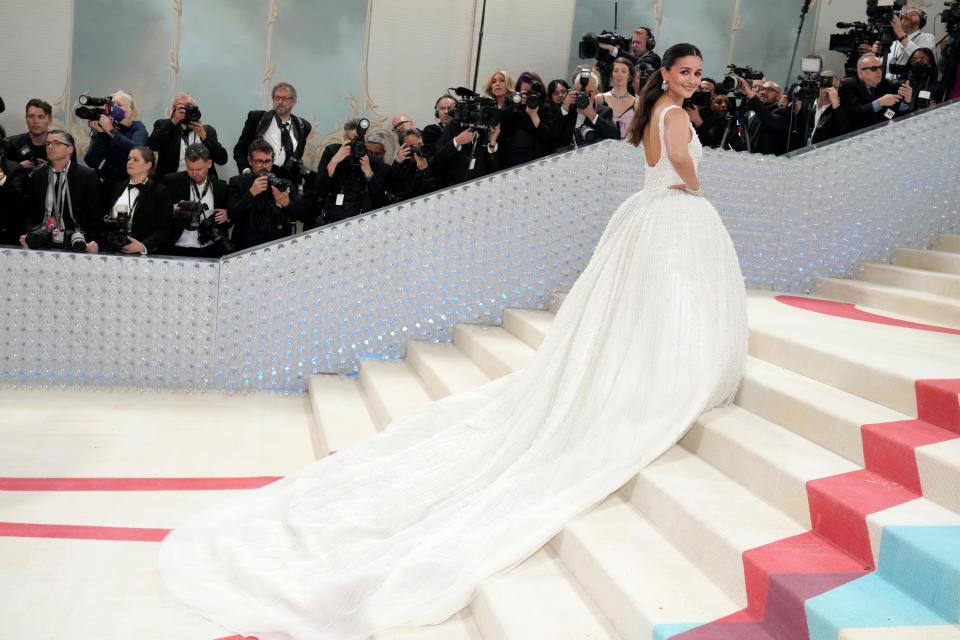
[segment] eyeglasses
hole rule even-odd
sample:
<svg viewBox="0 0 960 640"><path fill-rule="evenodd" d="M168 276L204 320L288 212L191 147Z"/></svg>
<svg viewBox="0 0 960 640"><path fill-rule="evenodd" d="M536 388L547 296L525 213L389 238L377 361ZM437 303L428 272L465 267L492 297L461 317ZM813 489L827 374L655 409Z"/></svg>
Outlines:
<svg viewBox="0 0 960 640"><path fill-rule="evenodd" d="M393 126L393 130L396 131L404 127L403 126L403 125L408 124L412 124L414 123L410 120L402 120L397 123L397 124Z"/></svg>
<svg viewBox="0 0 960 640"><path fill-rule="evenodd" d="M872 65L874 66L862 67L862 70L866 71L870 71L874 72L879 71L882 69L882 65Z"/></svg>
<svg viewBox="0 0 960 640"><path fill-rule="evenodd" d="M295 100L296 99L292 96L273 96L274 103L275 102L291 102Z"/></svg>
<svg viewBox="0 0 960 640"><path fill-rule="evenodd" d="M273 159L271 158L266 160L252 159L249 162L249 164L254 165L267 166L273 164Z"/></svg>
<svg viewBox="0 0 960 640"><path fill-rule="evenodd" d="M762 87L757 91L762 92L772 92L779 93L779 92L776 88L770 87Z"/></svg>
<svg viewBox="0 0 960 640"><path fill-rule="evenodd" d="M56 146L54 145L71 146L67 143L59 140L48 140L45 142L45 146Z"/></svg>

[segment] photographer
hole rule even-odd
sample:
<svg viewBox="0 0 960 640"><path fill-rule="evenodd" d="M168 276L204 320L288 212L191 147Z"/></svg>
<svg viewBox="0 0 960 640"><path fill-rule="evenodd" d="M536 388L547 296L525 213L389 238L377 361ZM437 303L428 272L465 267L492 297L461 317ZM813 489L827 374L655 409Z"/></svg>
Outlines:
<svg viewBox="0 0 960 640"><path fill-rule="evenodd" d="M230 226L227 213L227 185L216 177L212 170L212 160L209 148L200 143L194 143L186 147L184 154L186 170L164 176L162 183L168 190L174 203L188 202L200 204L202 209L198 216L191 217L190 212L182 210L179 204L174 204L170 237L174 242L166 248L166 253L177 256L218 258L232 251L232 247L227 239Z"/></svg>
<svg viewBox="0 0 960 640"><path fill-rule="evenodd" d="M151 176L156 165L156 155L148 147L140 146L130 150L127 165L128 181L115 183L107 192L106 204L110 205L103 220L103 228L98 243L101 252L107 252L144 255L156 253L170 241L172 217L172 204L169 192L165 186L154 181Z"/></svg>
<svg viewBox="0 0 960 640"><path fill-rule="evenodd" d="M275 165L268 171L291 182L295 186L299 186L303 177L309 175L310 171L303 166L302 161L307 139L311 131L311 123L291 113L297 102L297 91L290 83L280 82L273 87L272 94L274 109L267 111L258 110L249 112L241 134L232 152L240 174L252 169L248 163L250 144L256 139L264 139L273 148Z"/></svg>
<svg viewBox="0 0 960 640"><path fill-rule="evenodd" d="M821 74L826 77L832 77L833 86L821 88L812 114L813 120L806 140L795 146L805 146L811 144L816 144L847 133L850 129L850 124L845 111L841 106L837 88L838 84L838 77L830 71L826 71Z"/></svg>
<svg viewBox="0 0 960 640"><path fill-rule="evenodd" d="M938 80L938 71L933 51L926 48L920 48L913 53L908 60L907 64L902 67L891 66L891 69L900 71L897 77L908 81L913 91L912 99L910 105L911 110L916 110L926 108L934 104L942 93L942 88Z"/></svg>
<svg viewBox="0 0 960 640"><path fill-rule="evenodd" d="M251 171L232 177L227 187L227 208L234 225L232 243L237 251L291 235L296 232L296 221L309 222L310 211L308 205L299 195L291 182L269 172L275 164L272 144L259 137L247 146L248 154L245 164L250 167Z"/></svg>
<svg viewBox="0 0 960 640"><path fill-rule="evenodd" d="M64 248L96 254L98 247L94 239L100 227L100 186L94 171L70 160L75 151L74 138L63 130L48 130L46 138L46 157L48 161L33 172L25 186L27 190L27 234L18 236L18 243L24 248Z"/></svg>
<svg viewBox="0 0 960 640"><path fill-rule="evenodd" d="M739 86L736 91L748 98L747 107L753 113L747 117L747 132L749 136L751 152L755 153L779 155L788 151L789 144L790 116L789 110L780 108L782 93L778 83L767 81L762 83L759 93L755 93L750 83L738 77Z"/></svg>
<svg viewBox="0 0 960 640"><path fill-rule="evenodd" d="M391 202L397 202L419 196L436 190L437 183L426 156L430 156L432 150L424 145L422 133L417 129L408 129L403 133L402 144L394 162L388 169L386 175L386 191Z"/></svg>
<svg viewBox="0 0 960 640"><path fill-rule="evenodd" d="M9 151L6 158L18 162L26 169L31 170L47 161L45 143L48 130L52 120L52 106L44 100L33 98L27 102L25 110L25 119L28 131L22 134L12 136L8 139ZM72 163L77 161L75 150L71 158Z"/></svg>
<svg viewBox="0 0 960 640"><path fill-rule="evenodd" d="M123 91L117 91L110 98L113 107L122 111L123 118L119 120L105 114L99 116L98 120L88 120L87 124L91 131L91 143L84 157L84 164L96 170L108 193L112 184L126 182L128 177L127 170L127 163L131 150L137 147L145 147L148 142L148 134L142 122L135 120L137 112L133 97Z"/></svg>
<svg viewBox="0 0 960 640"><path fill-rule="evenodd" d="M536 73L527 71L522 73L517 80L517 92L501 111L500 120L501 131L499 139L502 170L521 164L535 160L552 152L552 139L546 107L546 92L543 82Z"/></svg>
<svg viewBox="0 0 960 640"><path fill-rule="evenodd" d="M850 123L851 132L885 121L889 117L899 117L909 111L913 93L908 81L898 88L890 82L882 77L882 63L874 54L866 54L857 61L857 78L850 78L839 87L839 99Z"/></svg>
<svg viewBox="0 0 960 640"><path fill-rule="evenodd" d="M310 189L310 198L321 205L321 215L324 223L336 222L383 206L386 200L384 182L387 168L383 161L370 153L366 146L366 135L370 122L365 119L346 121L344 128L345 134L343 142L329 145L325 148L317 167L317 176Z"/></svg>
<svg viewBox="0 0 960 640"><path fill-rule="evenodd" d="M630 51L622 51L616 46L600 42L599 46L610 54L614 58L621 56L631 61L635 68L645 64L653 72L661 67L661 59L653 50L656 44L652 30L646 27L639 27L633 31Z"/></svg>
<svg viewBox="0 0 960 640"><path fill-rule="evenodd" d="M443 131L443 128L452 122L454 110L456 103L455 99L448 94L444 94L435 103L435 117L438 123L428 125L423 129L422 134L423 144L428 147L435 154L438 143Z"/></svg>
<svg viewBox="0 0 960 640"><path fill-rule="evenodd" d="M501 166L499 148L500 125L488 126L480 126L470 122L458 121L454 118L449 124L445 126L437 145L432 163L439 188L445 188L498 171ZM498 118L500 112L497 106L492 102L485 107ZM475 100L480 98L468 98L464 100Z"/></svg>
<svg viewBox="0 0 960 640"><path fill-rule="evenodd" d="M514 81L508 72L501 70L493 73L484 86L483 91L484 95L496 100L498 107L503 107L507 98L508 94L513 93L515 89Z"/></svg>
<svg viewBox="0 0 960 640"><path fill-rule="evenodd" d="M193 98L189 95L182 95L175 98L170 119L156 120L147 146L159 154L158 164L154 179L160 180L169 173L186 171L185 152L187 147L194 144L201 144L209 150L210 159L217 164L223 165L228 161L227 150L219 143L216 131L213 126L203 124L200 118L201 114ZM217 170L211 169L215 177Z"/></svg>
<svg viewBox="0 0 960 640"><path fill-rule="evenodd" d="M927 20L925 12L914 4L905 8L901 16L894 15L889 23L894 33L895 41L891 44L889 54L886 61L887 67L886 79L892 82L897 82L897 76L891 72L890 65L906 65L914 52L921 48L934 49L936 45L936 39L933 34L920 32Z"/></svg>
<svg viewBox="0 0 960 640"><path fill-rule="evenodd" d="M587 67L580 67L573 78L572 85L575 89L568 92L561 107L560 116L552 121L552 132L555 148L559 150L574 146L584 146L605 139L620 140L620 130L614 122L612 110L606 105L594 106L600 83L598 72Z"/></svg>
<svg viewBox="0 0 960 640"><path fill-rule="evenodd" d="M727 96L723 94L714 94L706 111L699 110L696 106L692 106L686 110L691 119L701 144L705 147L719 148L729 123L727 119L729 107L729 101ZM738 137L729 137L731 148L738 151L745 150L745 146L740 146Z"/></svg>

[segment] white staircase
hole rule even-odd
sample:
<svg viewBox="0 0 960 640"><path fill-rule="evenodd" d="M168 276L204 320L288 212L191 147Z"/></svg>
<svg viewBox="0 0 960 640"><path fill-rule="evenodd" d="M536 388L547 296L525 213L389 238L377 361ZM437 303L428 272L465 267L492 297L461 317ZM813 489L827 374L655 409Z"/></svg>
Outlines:
<svg viewBox="0 0 960 640"><path fill-rule="evenodd" d="M960 424L920 424L918 428L943 440L914 447L922 491L887 508L856 514L859 507L821 487L808 496L817 479L869 473L868 484L880 478L894 491L907 491L885 473L889 464L865 454L865 425L901 422L909 435L917 418L917 380L960 379L960 336L839 318L788 306L768 294L750 293L750 355L735 405L704 414L680 442L593 510L571 521L550 543L520 565L483 583L469 607L440 626L380 632L376 639L618 639L672 638L687 626L706 624L747 609L737 620L750 622L786 615L775 608L796 606L767 599L756 587L783 567L753 550L807 534L836 558L843 571L870 572L878 557L884 526L960 525L960 438ZM558 295L550 311L506 310L502 327L457 326L453 344L410 342L405 361L363 361L357 377L315 376L310 383L319 451L340 451L427 403L521 369L530 362L564 296ZM940 236L932 252L897 250L894 265L865 265L855 281L823 281L823 293L927 323L960 326L960 236ZM865 550L810 515L815 501L824 499L863 530ZM891 627L876 637L908 639L960 637L960 627L937 625ZM816 613L850 639L871 637L868 629L846 628L828 607ZM797 638L797 632L768 624L762 634L742 637ZM926 594L903 588L904 600L924 607Z"/></svg>

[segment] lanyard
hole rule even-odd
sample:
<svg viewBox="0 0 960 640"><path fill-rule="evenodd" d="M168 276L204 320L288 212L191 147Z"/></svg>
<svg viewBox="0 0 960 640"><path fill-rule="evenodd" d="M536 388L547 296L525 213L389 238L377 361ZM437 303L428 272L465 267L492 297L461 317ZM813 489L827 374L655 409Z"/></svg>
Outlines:
<svg viewBox="0 0 960 640"><path fill-rule="evenodd" d="M200 202L207 193L209 189L210 185L209 177L205 180L205 184L202 194L200 191L195 182L191 181L192 190L195 197L195 202Z"/></svg>

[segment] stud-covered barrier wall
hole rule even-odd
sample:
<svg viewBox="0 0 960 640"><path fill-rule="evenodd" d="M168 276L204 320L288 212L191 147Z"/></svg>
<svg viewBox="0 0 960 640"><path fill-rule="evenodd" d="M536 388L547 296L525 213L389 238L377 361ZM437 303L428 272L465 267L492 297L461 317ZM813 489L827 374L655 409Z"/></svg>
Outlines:
<svg viewBox="0 0 960 640"><path fill-rule="evenodd" d="M458 323L499 323L504 307L544 308L552 292L568 290L582 269L614 208L643 183L643 153L628 144L607 142L540 161L213 262L155 257L96 256L0 249L0 272L3 281L0 383L20 385L304 391L312 372L355 372L359 358L402 358L408 339L449 341ZM960 105L952 104L790 159L707 150L700 174L709 198L718 209L734 241L748 287L791 292L811 292L817 276L848 277L862 261L886 261L895 246L927 247L935 233L960 231Z"/></svg>

